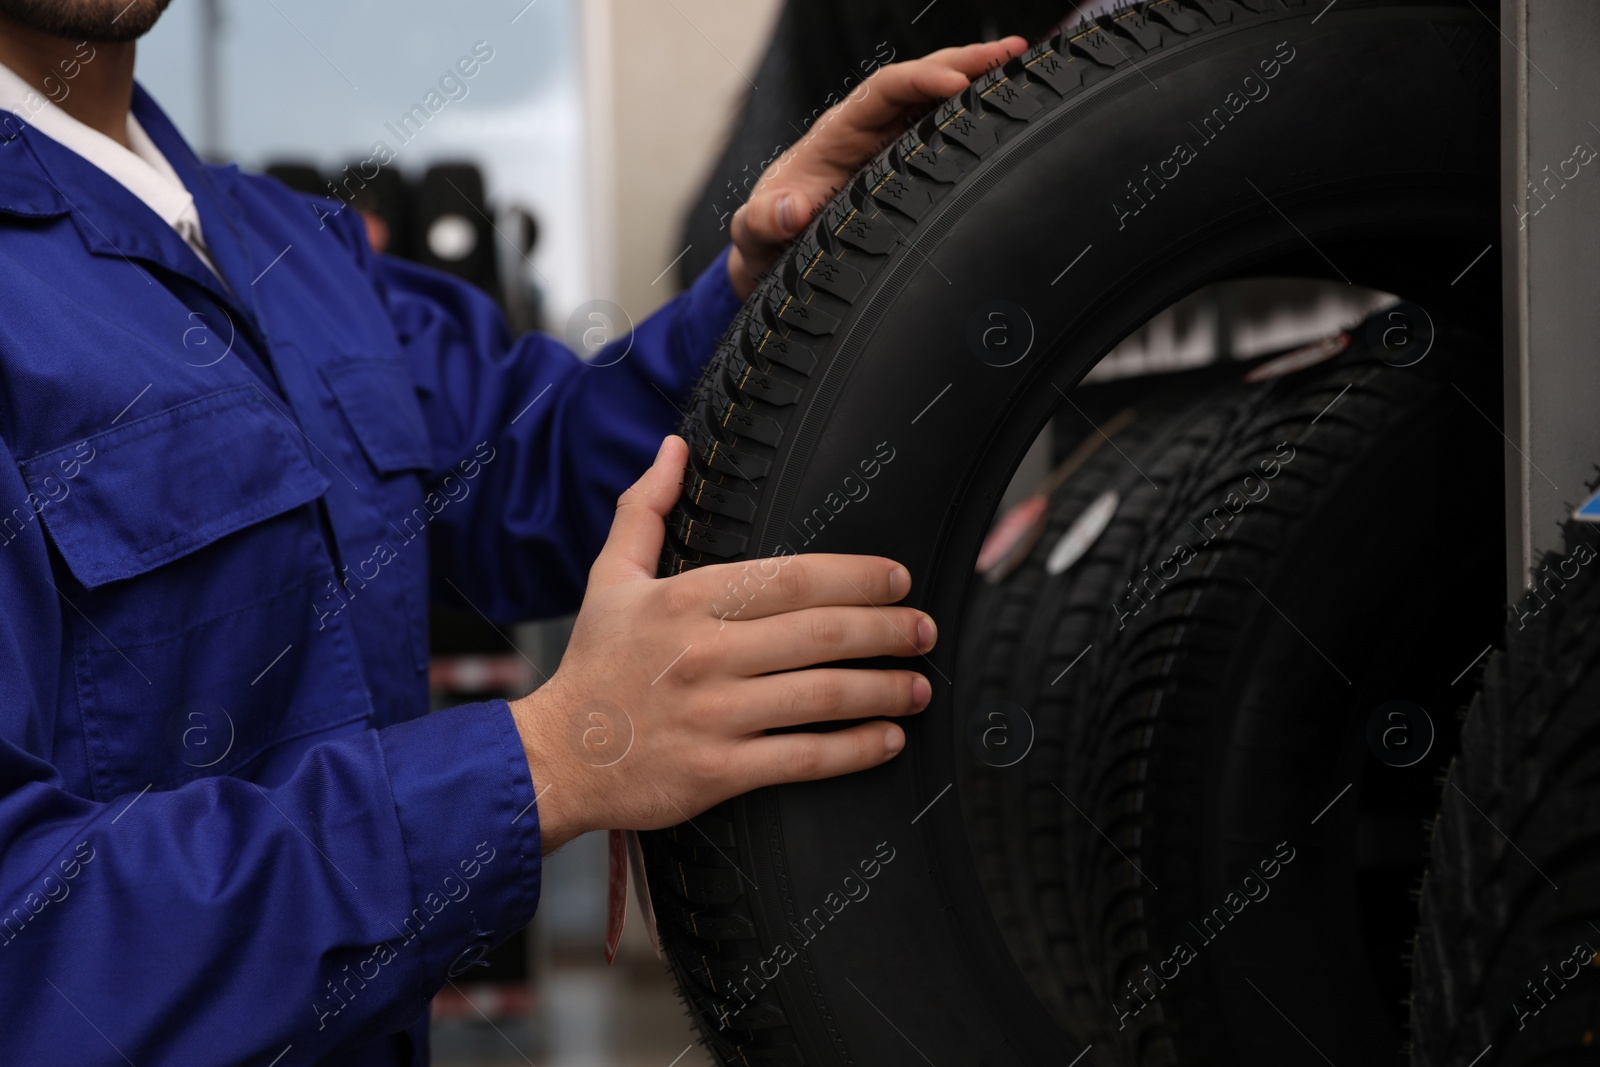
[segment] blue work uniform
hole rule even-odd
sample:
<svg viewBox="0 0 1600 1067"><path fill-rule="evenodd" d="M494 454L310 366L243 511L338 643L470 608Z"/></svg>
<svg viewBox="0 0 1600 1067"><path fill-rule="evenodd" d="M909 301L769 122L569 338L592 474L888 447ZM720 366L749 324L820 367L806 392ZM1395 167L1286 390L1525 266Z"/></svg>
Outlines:
<svg viewBox="0 0 1600 1067"><path fill-rule="evenodd" d="M220 281L166 223L117 181L7 112L0 115L0 486L0 1064L426 1064L429 998L531 918L540 895L540 823L528 762L504 700L427 712L427 605L440 600L504 622L574 610L621 493L645 470L738 305L722 261L591 365L546 335L512 336L490 298L450 276L370 252L358 214L228 166L203 165L142 87L132 111L193 195Z"/></svg>

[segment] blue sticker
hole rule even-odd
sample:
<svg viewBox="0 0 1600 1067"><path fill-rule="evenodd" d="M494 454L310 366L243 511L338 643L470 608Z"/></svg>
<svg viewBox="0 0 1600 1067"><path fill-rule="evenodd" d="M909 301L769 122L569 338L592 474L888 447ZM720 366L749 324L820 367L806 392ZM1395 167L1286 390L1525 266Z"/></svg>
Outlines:
<svg viewBox="0 0 1600 1067"><path fill-rule="evenodd" d="M1581 521L1600 523L1600 492L1596 492L1574 512L1573 517Z"/></svg>

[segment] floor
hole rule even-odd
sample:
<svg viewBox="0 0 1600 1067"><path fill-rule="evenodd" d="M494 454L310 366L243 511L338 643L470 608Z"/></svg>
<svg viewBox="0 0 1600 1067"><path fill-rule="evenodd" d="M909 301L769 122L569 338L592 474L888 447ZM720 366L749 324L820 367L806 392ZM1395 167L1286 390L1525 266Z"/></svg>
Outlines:
<svg viewBox="0 0 1600 1067"><path fill-rule="evenodd" d="M713 1067L711 1059L695 1041L693 1030L663 969L623 966L620 960L617 967L587 966L555 968L548 972L541 988L542 1007L539 1022L453 1022L434 1026L433 1054L435 1067Z"/></svg>

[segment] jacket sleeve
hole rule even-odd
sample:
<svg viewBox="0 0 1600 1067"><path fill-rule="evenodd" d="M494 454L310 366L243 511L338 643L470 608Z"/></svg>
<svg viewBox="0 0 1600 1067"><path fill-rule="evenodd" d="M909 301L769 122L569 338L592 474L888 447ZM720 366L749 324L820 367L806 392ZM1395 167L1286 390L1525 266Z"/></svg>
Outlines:
<svg viewBox="0 0 1600 1067"><path fill-rule="evenodd" d="M619 495L649 466L663 436L678 430L679 412L740 303L728 279L725 250L693 286L586 361L552 336L534 333L512 338L496 305L478 289L443 273L392 258L370 254L360 236L346 235L346 243L367 263L412 365L440 475L470 455L491 455L461 506L451 505L434 524L432 542L435 600L459 603L453 585L492 620L506 622L573 611L580 602L589 567L605 541Z"/></svg>
<svg viewBox="0 0 1600 1067"><path fill-rule="evenodd" d="M531 919L540 891L540 847L532 781L508 708L502 701L449 709L402 725L352 734L315 746L286 780L269 788L231 777L209 777L169 791L147 790L96 803L67 791L49 757L59 731L74 727L54 720L58 688L75 684L63 658L63 617L75 608L54 588L43 538L17 538L0 553L0 749L0 985L7 1016L0 1028L0 1063L267 1064L292 1044L289 1063L317 1062L340 1047L394 1033L416 1019L446 978ZM29 499L10 455L0 447L0 492L8 499Z"/></svg>

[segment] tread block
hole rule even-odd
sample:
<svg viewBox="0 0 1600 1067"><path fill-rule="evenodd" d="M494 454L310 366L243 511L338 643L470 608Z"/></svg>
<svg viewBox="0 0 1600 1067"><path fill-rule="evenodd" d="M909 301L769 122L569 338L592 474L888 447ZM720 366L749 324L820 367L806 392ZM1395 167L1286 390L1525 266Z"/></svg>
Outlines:
<svg viewBox="0 0 1600 1067"><path fill-rule="evenodd" d="M771 463L768 459L745 452L738 452L722 442L718 441L713 443L710 451L706 455L706 463L712 470L752 481L758 478L763 478L770 473Z"/></svg>
<svg viewBox="0 0 1600 1067"><path fill-rule="evenodd" d="M733 382L734 388L745 395L779 407L792 405L798 401L803 389L798 385L762 371L748 364L743 364L743 370Z"/></svg>
<svg viewBox="0 0 1600 1067"><path fill-rule="evenodd" d="M861 272L839 260L836 256L823 251L801 277L810 285L848 302L854 302L865 285L865 277Z"/></svg>
<svg viewBox="0 0 1600 1067"><path fill-rule="evenodd" d="M1155 21L1178 33L1187 35L1195 33L1202 29L1200 21L1191 13L1182 9L1176 0L1164 0L1153 5L1148 10L1149 17Z"/></svg>
<svg viewBox="0 0 1600 1067"><path fill-rule="evenodd" d="M682 572L684 558L675 545L674 539L669 536L664 539L663 549L658 566L658 574L665 576L672 576Z"/></svg>
<svg viewBox="0 0 1600 1067"><path fill-rule="evenodd" d="M726 905L738 900L744 895L745 888L741 883L742 876L734 869L725 867L711 868L683 863L677 863L677 879L684 898L694 903L705 905Z"/></svg>
<svg viewBox="0 0 1600 1067"><path fill-rule="evenodd" d="M1084 32L1070 39L1069 46L1071 53L1105 68L1112 68L1130 58L1128 49L1117 42L1112 34L1102 26L1096 25L1089 28Z"/></svg>
<svg viewBox="0 0 1600 1067"><path fill-rule="evenodd" d="M1215 24L1219 25L1233 22L1238 9L1233 6L1231 0L1181 0L1184 6L1198 11L1204 14Z"/></svg>
<svg viewBox="0 0 1600 1067"><path fill-rule="evenodd" d="M836 202L826 211L824 225L840 243L849 248L875 255L884 255L893 250L899 239L899 235L889 223L873 216L868 216L864 211L845 202Z"/></svg>
<svg viewBox="0 0 1600 1067"><path fill-rule="evenodd" d="M754 520L758 503L756 494L743 492L719 478L715 480L695 475L691 480L687 497L696 506L706 511L748 523Z"/></svg>
<svg viewBox="0 0 1600 1067"><path fill-rule="evenodd" d="M1043 106L1036 97L1027 92L1022 83L1008 79L997 84L983 93L980 98L988 110L995 111L1015 120L1025 121L1043 110Z"/></svg>
<svg viewBox="0 0 1600 1067"><path fill-rule="evenodd" d="M1073 56L1064 56L1052 49L1026 64L1024 69L1030 78L1048 87L1060 96L1080 87L1083 79L1083 61Z"/></svg>
<svg viewBox="0 0 1600 1067"><path fill-rule="evenodd" d="M817 358L813 350L802 341L759 324L752 324L742 343L746 356L750 358L761 357L809 376L816 368Z"/></svg>
<svg viewBox="0 0 1600 1067"><path fill-rule="evenodd" d="M985 121L982 112L975 114L970 109L963 109L939 126L940 132L951 142L959 145L981 158L996 146L998 138L994 121Z"/></svg>
<svg viewBox="0 0 1600 1067"><path fill-rule="evenodd" d="M933 181L948 184L960 179L961 169L954 159L941 150L944 145L930 143L920 132L913 130L903 136L893 152L892 159L898 169L903 169Z"/></svg>
<svg viewBox="0 0 1600 1067"><path fill-rule="evenodd" d="M783 435L782 425L775 419L757 413L747 406L729 402L720 415L719 424L724 430L742 437L775 447L781 442Z"/></svg>
<svg viewBox="0 0 1600 1067"><path fill-rule="evenodd" d="M688 913L685 917L688 927L695 936L708 940L719 941L750 939L756 936L753 922L747 917L736 912L714 909L700 909Z"/></svg>
<svg viewBox="0 0 1600 1067"><path fill-rule="evenodd" d="M815 336L825 336L833 333L839 327L839 319L802 301L797 297L788 297L778 308L777 321Z"/></svg>
<svg viewBox="0 0 1600 1067"><path fill-rule="evenodd" d="M790 1026L781 1001L769 987L764 987L754 968L757 961L751 960L749 972L739 970L727 975L726 985L721 978L711 979L717 998L710 1006L709 1017L720 1025L721 1013L727 1012L726 1025L728 1031L752 1035ZM738 1049L737 1057L720 1061L727 1063L756 1063L753 1050L746 1046ZM755 999L746 1001L747 991L755 992ZM804 1059L794 1062L804 1066Z"/></svg>
<svg viewBox="0 0 1600 1067"><path fill-rule="evenodd" d="M688 548L726 559L743 553L748 542L748 533L715 528L705 521L680 517L677 532L680 539Z"/></svg>
<svg viewBox="0 0 1600 1067"><path fill-rule="evenodd" d="M1109 18L1116 32L1127 36L1146 52L1153 51L1160 47L1161 37L1159 29L1151 24L1147 12L1138 8L1133 8Z"/></svg>
<svg viewBox="0 0 1600 1067"><path fill-rule="evenodd" d="M896 173L875 187L871 194L873 199L906 215L914 221L919 221L933 205L932 189L925 183Z"/></svg>

